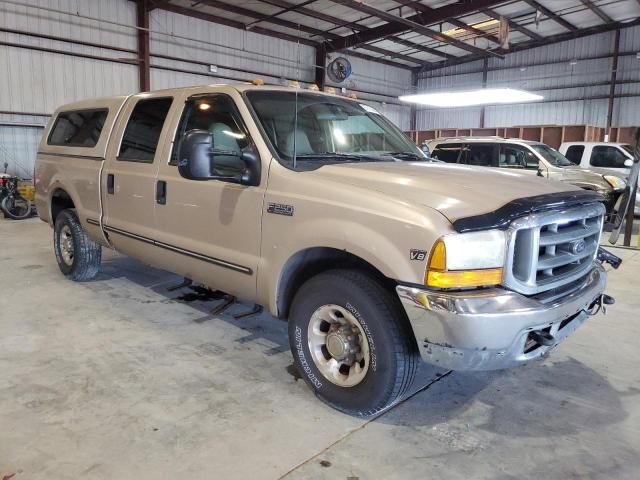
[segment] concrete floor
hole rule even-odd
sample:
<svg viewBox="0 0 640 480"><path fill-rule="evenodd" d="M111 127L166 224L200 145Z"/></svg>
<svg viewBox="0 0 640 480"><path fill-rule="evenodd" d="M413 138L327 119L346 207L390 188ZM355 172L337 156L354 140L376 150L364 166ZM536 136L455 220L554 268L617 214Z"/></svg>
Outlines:
<svg viewBox="0 0 640 480"><path fill-rule="evenodd" d="M423 367L416 388L418 393L371 422L354 419L324 407L292 373L284 323L267 316L238 320L226 315L211 317L206 310L217 302L182 297L188 290L166 291L180 279L107 251L98 280L78 285L62 278L53 259L50 228L38 220L0 222L0 478L14 474L13 480L30 479L288 479L394 479L399 478L482 479L638 479L640 474L640 339L639 253L615 249L626 261L620 270L611 273L609 292L618 299L607 315L591 319L546 361L507 371L484 373L449 373ZM247 308L237 304L231 313Z"/></svg>

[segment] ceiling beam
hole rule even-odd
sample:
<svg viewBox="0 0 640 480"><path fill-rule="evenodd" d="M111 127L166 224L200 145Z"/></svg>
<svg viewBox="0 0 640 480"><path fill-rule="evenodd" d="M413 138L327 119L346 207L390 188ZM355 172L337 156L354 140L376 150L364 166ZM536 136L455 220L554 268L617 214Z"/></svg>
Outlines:
<svg viewBox="0 0 640 480"><path fill-rule="evenodd" d="M200 0L200 4L232 12L249 18L253 18L289 29L307 33L314 36L319 37L319 42L329 39L339 40L341 36L305 25L279 18L265 18L264 14L239 6L226 3L219 0ZM427 66L431 63L398 52L394 52L374 46L368 45L362 48L387 57L413 63L415 65ZM261 27L253 26L249 28L242 23L244 29L259 33L257 29ZM402 65L406 69L411 67L397 62L395 66ZM378 57L369 57L373 59Z"/></svg>
<svg viewBox="0 0 640 480"><path fill-rule="evenodd" d="M234 28L245 30L244 24L237 21L200 11L186 8L171 4L164 4L160 9L174 13L195 18L213 23L225 25ZM256 26L251 29L252 32L263 35L278 38L292 42L296 42L318 48L321 43L304 38L299 37L281 32ZM362 53L349 52L352 56L384 64L398 68L411 69L408 65L383 58L376 57ZM394 53L381 49L374 49L373 47L369 50L385 55L390 56ZM408 56L414 64L426 65L426 62Z"/></svg>
<svg viewBox="0 0 640 480"><path fill-rule="evenodd" d="M405 18L408 20L423 25L428 25L438 23L454 17L461 16L475 12L482 8L486 8L495 6L505 2L505 0L462 0L458 2L449 4L442 7L436 8L429 14L422 13ZM413 29L404 24L398 23L388 23L375 28L371 28L366 31L343 37L339 40L334 40L330 41L330 51L342 50L359 46L369 42L407 31Z"/></svg>
<svg viewBox="0 0 640 480"><path fill-rule="evenodd" d="M422 23L418 23L410 18L404 18L365 4L357 0L329 0L335 3L347 6L354 10L371 15L386 21L391 25L398 25L405 30L410 30L438 41L448 44L475 54L491 54L489 52L425 27ZM417 16L421 17L422 13Z"/></svg>
<svg viewBox="0 0 640 480"><path fill-rule="evenodd" d="M576 31L579 29L577 27L552 11L539 3L535 0L522 0L526 3L538 11L542 12L546 16L560 25L566 29L570 31Z"/></svg>
<svg viewBox="0 0 640 480"><path fill-rule="evenodd" d="M606 23L610 23L614 20L606 14L601 8L597 6L590 0L580 0L583 5L584 5Z"/></svg>
<svg viewBox="0 0 640 480"><path fill-rule="evenodd" d="M365 31L369 28L354 22L346 23L342 20L338 18L319 11L298 6L285 0L259 0L260 2L285 8L296 7L296 12L303 15L333 24L337 26L347 28L358 31ZM394 37L389 37L388 40L415 50L437 56L441 58L456 58L455 56L408 40L401 39Z"/></svg>
<svg viewBox="0 0 640 480"><path fill-rule="evenodd" d="M211 14L198 10L191 9L171 4L165 4L157 8L174 13L195 18L214 23L225 25L234 28L245 30L245 25L241 22ZM255 27L251 30L256 33L293 42L299 42L306 45L317 47L320 43L309 39L299 37L285 33L259 27Z"/></svg>
<svg viewBox="0 0 640 480"><path fill-rule="evenodd" d="M498 37L487 32L465 23L457 19L452 18L447 20L447 22L470 33L488 40L498 45L501 43ZM397 3L415 10L418 14L422 13L429 14L433 12L434 8L428 6L414 0L392 0Z"/></svg>
<svg viewBox="0 0 640 480"><path fill-rule="evenodd" d="M611 31L618 29L640 26L640 18L637 19L626 23L616 22L608 24L603 24L590 27L573 32L567 32L546 37L539 41L532 40L518 43L513 45L507 50L502 51L505 55L516 52L544 46ZM470 55L451 61L445 61L434 63L433 66L422 69L423 72L454 65L458 65L480 60L484 57L474 55Z"/></svg>
<svg viewBox="0 0 640 480"><path fill-rule="evenodd" d="M544 38L542 36L536 33L512 20L505 16L511 30L517 31L525 35L534 40L541 40ZM490 17L494 19L499 20L503 16L494 10L487 8L480 11Z"/></svg>
<svg viewBox="0 0 640 480"><path fill-rule="evenodd" d="M151 11L157 8L161 8L164 5L170 4L170 0L149 0L148 5L148 10Z"/></svg>

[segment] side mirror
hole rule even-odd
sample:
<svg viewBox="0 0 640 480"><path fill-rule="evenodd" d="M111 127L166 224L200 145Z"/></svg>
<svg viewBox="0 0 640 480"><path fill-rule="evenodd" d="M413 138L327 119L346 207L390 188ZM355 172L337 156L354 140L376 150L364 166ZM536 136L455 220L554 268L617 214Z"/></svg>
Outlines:
<svg viewBox="0 0 640 480"><path fill-rule="evenodd" d="M182 177L194 180L219 180L246 185L257 186L260 181L260 163L257 155L251 151L218 150L214 148L213 134L205 130L191 130L184 135L178 147L179 156L178 163L178 171ZM215 162L216 156L237 157L245 164L245 171L238 175L220 175L215 173Z"/></svg>
<svg viewBox="0 0 640 480"><path fill-rule="evenodd" d="M624 162L624 166L627 167L632 167L634 162L632 159L626 159Z"/></svg>

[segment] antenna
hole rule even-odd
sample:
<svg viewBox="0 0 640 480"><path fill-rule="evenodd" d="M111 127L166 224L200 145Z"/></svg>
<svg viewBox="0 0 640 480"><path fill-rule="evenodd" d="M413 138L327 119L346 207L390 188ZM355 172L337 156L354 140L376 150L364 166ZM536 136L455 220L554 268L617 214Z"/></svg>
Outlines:
<svg viewBox="0 0 640 480"><path fill-rule="evenodd" d="M298 23L298 31L296 53L297 58L296 65L296 81L299 83L295 90L295 108L294 121L293 144L293 168L295 171L297 164L297 134L298 112L298 94L300 78L300 26Z"/></svg>

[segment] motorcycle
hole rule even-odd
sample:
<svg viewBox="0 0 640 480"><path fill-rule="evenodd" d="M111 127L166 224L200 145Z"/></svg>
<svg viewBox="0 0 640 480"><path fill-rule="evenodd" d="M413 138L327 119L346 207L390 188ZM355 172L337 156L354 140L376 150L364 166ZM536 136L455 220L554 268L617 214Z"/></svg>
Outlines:
<svg viewBox="0 0 640 480"><path fill-rule="evenodd" d="M18 188L19 178L6 173L7 165L5 162L5 173L0 174L0 207L7 217L18 220L28 218L32 212L32 206L29 201L20 195Z"/></svg>

